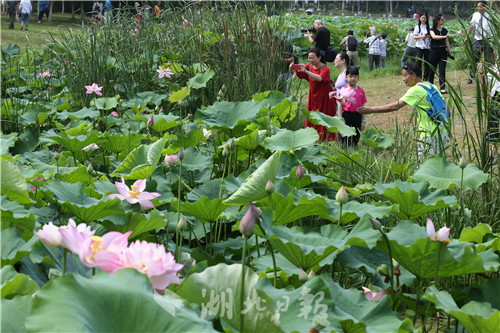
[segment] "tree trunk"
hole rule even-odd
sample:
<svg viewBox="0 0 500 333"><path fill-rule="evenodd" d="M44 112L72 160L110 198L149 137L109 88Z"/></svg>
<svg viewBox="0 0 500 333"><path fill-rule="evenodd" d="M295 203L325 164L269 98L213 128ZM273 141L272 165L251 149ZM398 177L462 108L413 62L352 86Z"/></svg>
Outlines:
<svg viewBox="0 0 500 333"><path fill-rule="evenodd" d="M53 7L54 1L51 1L49 7L49 15L48 20L49 24L51 22Z"/></svg>
<svg viewBox="0 0 500 333"><path fill-rule="evenodd" d="M343 11L345 7L345 3L344 0L342 0L342 11Z"/></svg>
<svg viewBox="0 0 500 333"><path fill-rule="evenodd" d="M393 10L393 5L392 0L390 0L390 5L389 3L390 7L390 12L394 11Z"/></svg>
<svg viewBox="0 0 500 333"><path fill-rule="evenodd" d="M65 5L64 7L65 3L65 1L63 0L61 2L62 7L61 12L62 13L64 13L65 9Z"/></svg>

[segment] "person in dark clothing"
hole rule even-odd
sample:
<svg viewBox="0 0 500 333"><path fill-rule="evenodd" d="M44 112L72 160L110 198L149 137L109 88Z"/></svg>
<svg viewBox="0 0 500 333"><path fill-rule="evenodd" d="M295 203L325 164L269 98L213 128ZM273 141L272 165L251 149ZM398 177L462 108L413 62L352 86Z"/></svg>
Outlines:
<svg viewBox="0 0 500 333"><path fill-rule="evenodd" d="M8 29L14 29L14 22L18 5L18 1L8 1L8 12L10 20L9 26Z"/></svg>
<svg viewBox="0 0 500 333"><path fill-rule="evenodd" d="M320 50L322 58L322 62L326 64L325 56L330 44L330 31L326 28L321 20L316 20L314 23L314 28L317 30L313 38L310 31L307 33L310 43L313 44Z"/></svg>
<svg viewBox="0 0 500 333"><path fill-rule="evenodd" d="M40 24L41 23L44 15L45 14L47 18L48 21L49 19L49 1L39 1L39 7L38 24Z"/></svg>
<svg viewBox="0 0 500 333"><path fill-rule="evenodd" d="M448 55L452 56L449 40L448 30L443 26L445 21L443 14L437 14L433 21L433 27L430 32L431 39L430 44L431 49L430 52L430 63L432 68L429 74L429 82L434 83L434 77L435 71L439 69L439 73L440 93L446 93L445 86L446 67Z"/></svg>

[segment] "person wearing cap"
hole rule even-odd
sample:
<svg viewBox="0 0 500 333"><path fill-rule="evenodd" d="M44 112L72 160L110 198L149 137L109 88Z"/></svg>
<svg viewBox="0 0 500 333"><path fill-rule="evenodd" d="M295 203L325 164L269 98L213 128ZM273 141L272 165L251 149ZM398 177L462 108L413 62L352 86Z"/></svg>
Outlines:
<svg viewBox="0 0 500 333"><path fill-rule="evenodd" d="M409 28L409 31L404 41L407 46L406 47L405 51L401 60L401 68L408 62L415 62L414 58L416 57L416 41L414 37L414 28L413 26Z"/></svg>

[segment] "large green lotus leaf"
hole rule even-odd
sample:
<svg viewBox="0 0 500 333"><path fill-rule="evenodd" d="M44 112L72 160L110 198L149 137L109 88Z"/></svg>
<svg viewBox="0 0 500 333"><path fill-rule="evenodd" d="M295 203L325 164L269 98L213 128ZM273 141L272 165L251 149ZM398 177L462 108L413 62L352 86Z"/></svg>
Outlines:
<svg viewBox="0 0 500 333"><path fill-rule="evenodd" d="M241 137L235 140L235 145L243 148L250 151L255 150L265 138L267 131L265 130L255 130L249 134Z"/></svg>
<svg viewBox="0 0 500 333"><path fill-rule="evenodd" d="M318 132L312 128L307 128L294 131L285 129L264 140L264 147L272 151L296 149L314 144L319 138Z"/></svg>
<svg viewBox="0 0 500 333"><path fill-rule="evenodd" d="M283 226L276 226L272 228L268 228L266 236L269 240L273 248L283 255L289 261L298 268L301 268L306 271L321 263L326 258L337 250L341 250L345 247L345 242L332 241L332 239L325 237L320 234L312 232L305 234L303 230L297 227L290 228Z"/></svg>
<svg viewBox="0 0 500 333"><path fill-rule="evenodd" d="M1 298L12 298L17 295L24 295L31 294L35 292L40 289L37 283L33 280L27 275L18 273L11 264L3 267L0 272L1 280Z"/></svg>
<svg viewBox="0 0 500 333"><path fill-rule="evenodd" d="M207 169L212 167L213 160L211 155L207 155L200 151L195 147L190 147L184 150L184 158L182 162L182 168L189 171L194 171Z"/></svg>
<svg viewBox="0 0 500 333"><path fill-rule="evenodd" d="M13 44L15 45L9 43L7 46L2 47L2 52L9 56L10 57L12 57L20 54L20 49L18 45L17 44Z"/></svg>
<svg viewBox="0 0 500 333"><path fill-rule="evenodd" d="M321 234L325 237L329 238L332 242L336 243L340 249L346 248L346 247L351 245L369 248L373 248L377 243L381 236L380 233L372 228L368 216L366 216L357 223L349 234L342 227L331 224L323 225L321 228Z"/></svg>
<svg viewBox="0 0 500 333"><path fill-rule="evenodd" d="M57 119L65 120L69 118L73 120L78 119L82 119L86 118L91 119L96 119L100 116L100 112L94 108L90 108L84 108L78 111L69 111L65 110L56 114Z"/></svg>
<svg viewBox="0 0 500 333"><path fill-rule="evenodd" d="M1 155L4 155L8 154L9 148L13 147L14 146L17 139L17 133L11 133L7 135L6 135L2 133L1 135L1 139L0 152Z"/></svg>
<svg viewBox="0 0 500 333"><path fill-rule="evenodd" d="M391 206L379 205L370 204L366 202L362 203L352 200L342 206L342 225L353 223L366 216L376 218L380 218L385 217L390 215L392 207ZM338 221L340 213L340 206L336 200L325 198L326 202L328 203L329 209L329 220L334 221Z"/></svg>
<svg viewBox="0 0 500 333"><path fill-rule="evenodd" d="M256 286L258 294L266 300L267 309L271 307L277 313L274 320L279 323L281 329L285 332L307 332L313 325L313 319L316 315L324 318L326 326L322 331L327 332L364 332L368 333L391 332L413 332L413 328L410 320L400 321L397 313L392 311L390 297L386 296L379 302L369 302L362 291L352 288L348 290L343 289L337 282L333 282L330 276L324 274L311 279L299 288L295 289L275 289L268 279L260 279Z"/></svg>
<svg viewBox="0 0 500 333"><path fill-rule="evenodd" d="M387 134L380 134L376 128L370 127L361 132L362 141L369 147L378 148L387 148L392 145L394 140L392 136Z"/></svg>
<svg viewBox="0 0 500 333"><path fill-rule="evenodd" d="M68 134L64 131L56 132L53 128L43 134L41 138L42 143L54 144L58 144L60 145L72 153L76 155L79 160L83 160L84 156L83 148L93 143L97 142L99 136L97 131L92 131L86 135L81 134L76 136L72 136ZM75 131L78 129L74 129Z"/></svg>
<svg viewBox="0 0 500 333"><path fill-rule="evenodd" d="M174 92L170 95L169 100L172 103L177 103L182 100L186 99L190 94L190 89L187 87L182 87L182 88Z"/></svg>
<svg viewBox="0 0 500 333"><path fill-rule="evenodd" d="M284 99L283 102L277 105L270 110L274 113L273 117L278 119L281 121L290 120L294 118L295 118L298 105L297 104L292 102L288 99Z"/></svg>
<svg viewBox="0 0 500 333"><path fill-rule="evenodd" d="M255 288L259 276L248 267L246 267L244 281L245 279L244 293L243 298L248 302L243 305L243 310L240 306L240 296L242 267L240 264L226 265L225 263L206 268L202 273L195 273L187 277L183 282L177 294L187 300L200 305L202 309L201 318L205 318L210 312L219 316L236 331L239 330L240 320L240 312L244 310L244 332L282 332L279 327L272 321L274 313L268 305L265 310L258 311L257 308L265 305L252 303L261 300Z"/></svg>
<svg viewBox="0 0 500 333"><path fill-rule="evenodd" d="M182 300L155 294L147 277L133 269L121 269L116 274L99 273L89 279L76 274L66 275L53 280L46 284L42 290L35 295L30 316L26 319L26 326L29 332L84 332L193 332L197 331L214 332L210 323L200 319L191 309L184 307Z"/></svg>
<svg viewBox="0 0 500 333"><path fill-rule="evenodd" d="M91 103L92 104L98 109L109 110L116 108L118 104L118 98L116 97L103 97L99 98L95 98Z"/></svg>
<svg viewBox="0 0 500 333"><path fill-rule="evenodd" d="M134 180L141 179L145 179L150 178L156 168L167 139L163 138L150 145L142 145L132 151L117 168L112 175L116 177L122 176L126 179L130 179Z"/></svg>
<svg viewBox="0 0 500 333"><path fill-rule="evenodd" d="M136 148L140 145L142 139L146 139L144 136L136 133L130 133L125 135L118 133L112 135L105 131L103 137L100 137L97 142L99 146L115 154L119 154L125 151L129 152Z"/></svg>
<svg viewBox="0 0 500 333"><path fill-rule="evenodd" d="M27 332L24 324L26 320L30 313L32 301L32 295L25 295L23 296L17 296L12 299L1 298L1 331L4 332L18 332L16 333Z"/></svg>
<svg viewBox="0 0 500 333"><path fill-rule="evenodd" d="M30 204L31 202L28 192L26 182L23 176L17 167L11 162L2 157L0 159L1 177L1 181L0 185L2 191L2 195L6 195L12 201L17 201L22 204Z"/></svg>
<svg viewBox="0 0 500 333"><path fill-rule="evenodd" d="M212 222L218 219L220 216L220 214L229 206L224 203L224 199L215 199L209 200L206 196L202 196L200 199L192 203L188 202L181 202L181 212L188 215L193 216L200 220L204 222Z"/></svg>
<svg viewBox="0 0 500 333"><path fill-rule="evenodd" d="M409 271L418 277L423 278L436 278L436 272L439 277L461 276L466 274L479 273L490 271L496 271L499 266L499 258L491 249L477 254L474 244L453 240L447 245L441 242L431 240L428 236L425 228L409 221L404 221L387 234L391 249L393 258ZM377 249L387 253L389 252L385 241L380 239L377 244ZM439 263L439 271L436 270Z"/></svg>
<svg viewBox="0 0 500 333"><path fill-rule="evenodd" d="M308 163L312 164L312 166L318 166L321 164L328 164L328 159L321 151L323 146L319 145L309 145L311 146L304 147L299 149L294 152L295 155L299 161L307 166Z"/></svg>
<svg viewBox="0 0 500 333"><path fill-rule="evenodd" d="M18 202L16 201L10 201L7 196L3 195L1 197L1 214L2 218L1 225L1 229L5 229L9 227L14 226L21 231L25 231L30 232L33 230L35 223L35 215Z"/></svg>
<svg viewBox="0 0 500 333"><path fill-rule="evenodd" d="M123 213L123 207L119 198L109 199L103 196L100 200L88 196L83 193L84 184L80 182L76 183L68 183L57 180L55 180L50 183L43 184L41 188L47 200L51 202L55 201L61 205L72 216L76 216L83 222L91 222L109 215Z"/></svg>
<svg viewBox="0 0 500 333"><path fill-rule="evenodd" d="M2 266L7 265L13 265L26 256L30 254L32 246L38 238L37 236L34 236L27 242L22 238L18 230L13 228L9 228L7 229L3 229L1 233L1 262Z"/></svg>
<svg viewBox="0 0 500 333"><path fill-rule="evenodd" d="M466 190L477 190L479 186L488 181L488 175L480 170L473 164L467 165L465 169L463 169L456 165L447 161L444 157L436 155L423 162L411 178L417 181L425 181L429 183L431 187L443 189L452 189L456 187ZM463 185L461 185L462 171L463 170Z"/></svg>
<svg viewBox="0 0 500 333"><path fill-rule="evenodd" d="M260 109L262 107L260 103L252 101L238 102L230 102L225 101L221 102L217 102L210 106L202 110L196 111L195 119L201 119L204 123L212 128L227 128L232 129L239 125L245 125L254 120Z"/></svg>
<svg viewBox="0 0 500 333"><path fill-rule="evenodd" d="M311 112L304 108L301 109L301 110L311 123L317 125L325 126L329 132L336 133L340 133L344 137L355 135L356 133L353 127L351 127L345 124L345 120L343 118L336 116L332 117L325 114L321 112L315 112L317 111Z"/></svg>
<svg viewBox="0 0 500 333"><path fill-rule="evenodd" d="M123 233L132 230L133 232L129 238L132 239L136 238L140 235L155 229L158 228L162 228L166 226L166 218L159 210L153 210L149 213L145 213L129 215L117 215L123 218L118 220L123 223L117 224L110 223L108 219L104 219L106 220L103 224L108 231L117 231Z"/></svg>
<svg viewBox="0 0 500 333"><path fill-rule="evenodd" d="M272 155L248 177L243 183L229 198L223 202L230 205L246 205L250 202L260 200L268 195L264 188L269 180L274 181L277 172L281 154L281 152L277 151Z"/></svg>
<svg viewBox="0 0 500 333"><path fill-rule="evenodd" d="M151 103L158 106L159 105L169 96L165 94L160 94L150 91L145 91L137 93L137 95L131 98L124 101L123 104L124 106L128 106L130 107L142 105L143 106L148 105L146 104Z"/></svg>
<svg viewBox="0 0 500 333"><path fill-rule="evenodd" d="M261 102L262 106L272 108L277 105L283 102L283 100L287 98L286 97L284 93L280 91L275 90L271 91L268 91L260 93L254 94L252 97L253 100Z"/></svg>
<svg viewBox="0 0 500 333"><path fill-rule="evenodd" d="M214 76L215 72L211 69L207 69L204 73L198 73L188 81L187 86L191 89L197 89L201 88L206 87L206 83Z"/></svg>
<svg viewBox="0 0 500 333"><path fill-rule="evenodd" d="M423 297L436 305L436 307L443 310L457 319L469 332L496 333L500 331L500 310L493 308L491 304L487 302L480 302L472 301L459 308L458 306L450 294L446 291L438 291L435 286L430 286Z"/></svg>
<svg viewBox="0 0 500 333"><path fill-rule="evenodd" d="M163 132L169 129L177 126L180 125L180 117L172 114L160 114L156 115L153 115L154 123L152 127L155 131L159 132Z"/></svg>
<svg viewBox="0 0 500 333"><path fill-rule="evenodd" d="M461 241L471 242L477 244L477 251L481 252L490 248L493 248L494 251L497 251L500 244L500 239L497 234L493 236L491 226L482 222L474 227L466 227L461 233L459 239ZM489 235L488 238L484 236Z"/></svg>
<svg viewBox="0 0 500 333"><path fill-rule="evenodd" d="M457 200L455 196L446 196L444 190L437 190L430 193L428 183L424 182L413 183L407 182L402 182L400 179L388 184L380 183L375 184L374 189L380 194L387 198L392 202L396 204L392 212L400 218L408 220L414 220L426 213L438 209L446 207L452 207L457 204Z"/></svg>
<svg viewBox="0 0 500 333"><path fill-rule="evenodd" d="M286 224L300 219L304 217L315 215L320 216L326 219L330 219L328 205L323 197L319 196L313 197L302 196L296 203L293 194L285 197L280 193L272 193L273 211L273 224Z"/></svg>
<svg viewBox="0 0 500 333"><path fill-rule="evenodd" d="M41 109L46 111L47 110L43 107L39 108L35 107L30 107L20 118L20 123L24 126L36 125L38 120L39 125L43 124L48 117L49 115L45 112L39 110Z"/></svg>
<svg viewBox="0 0 500 333"><path fill-rule="evenodd" d="M44 163L38 160L33 160L31 164L32 169L38 173L43 175L43 178L49 179L53 177L58 174L58 179L65 181L69 183L82 182L88 182L89 178L89 174L86 167L82 165L75 167L57 167L56 165Z"/></svg>

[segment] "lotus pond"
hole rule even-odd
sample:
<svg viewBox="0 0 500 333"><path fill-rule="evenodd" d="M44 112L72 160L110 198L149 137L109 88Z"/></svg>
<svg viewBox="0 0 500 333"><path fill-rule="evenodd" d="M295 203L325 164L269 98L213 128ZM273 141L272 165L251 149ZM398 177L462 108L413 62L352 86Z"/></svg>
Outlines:
<svg viewBox="0 0 500 333"><path fill-rule="evenodd" d="M291 35L297 51L304 47L298 27L282 23L295 20L288 15L268 17L263 9L244 4L211 9L190 6L166 9L161 20L139 22L118 12L111 26L85 28L56 37L41 49L28 49L21 56L19 46L10 45L2 47L1 157L1 298L2 332L72 331L191 332L406 332L435 330L450 332L496 332L500 331L499 225L498 162L492 153L496 147L480 129L486 127L489 109L488 83L476 75L477 98L472 102L461 99L459 85L450 91L454 120L459 123L465 110L477 109L478 117L461 140L453 139L444 156L421 157L416 154L417 134L412 126L398 126L390 135L370 126L363 133L358 150L320 142L316 130L302 127L303 118L346 137L355 134L341 118L308 112L300 101L304 87L294 82L285 95L281 39ZM355 24L373 25L371 20L328 19L340 29L339 35ZM397 38L398 24L384 20L393 27L388 38ZM464 59L472 55L472 45L463 44Z"/></svg>

